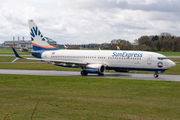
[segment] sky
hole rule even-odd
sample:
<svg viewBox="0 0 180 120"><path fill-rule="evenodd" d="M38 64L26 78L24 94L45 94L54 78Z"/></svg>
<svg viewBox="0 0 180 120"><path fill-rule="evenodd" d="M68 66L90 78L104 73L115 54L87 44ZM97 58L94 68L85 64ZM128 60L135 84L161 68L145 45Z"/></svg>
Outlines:
<svg viewBox="0 0 180 120"><path fill-rule="evenodd" d="M175 36L180 36L180 0L0 0L0 43L2 43L6 40L13 40L13 36L17 40L19 35L21 41L24 35L25 40L30 40L30 35L28 23L28 19L33 19L43 35L57 41L58 44L78 44L101 43L110 43L111 40L116 39L123 39L132 42L142 36L147 35L159 35L163 32L167 32Z"/></svg>

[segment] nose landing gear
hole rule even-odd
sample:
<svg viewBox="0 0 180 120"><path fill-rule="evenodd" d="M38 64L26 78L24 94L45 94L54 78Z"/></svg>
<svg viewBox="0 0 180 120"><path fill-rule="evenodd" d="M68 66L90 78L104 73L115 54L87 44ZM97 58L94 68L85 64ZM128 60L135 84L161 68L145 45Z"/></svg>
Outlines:
<svg viewBox="0 0 180 120"><path fill-rule="evenodd" d="M154 78L158 78L159 75L156 73L154 74Z"/></svg>
<svg viewBox="0 0 180 120"><path fill-rule="evenodd" d="M155 71L154 74L154 78L158 78L159 75L157 74L162 73L164 73L166 71Z"/></svg>

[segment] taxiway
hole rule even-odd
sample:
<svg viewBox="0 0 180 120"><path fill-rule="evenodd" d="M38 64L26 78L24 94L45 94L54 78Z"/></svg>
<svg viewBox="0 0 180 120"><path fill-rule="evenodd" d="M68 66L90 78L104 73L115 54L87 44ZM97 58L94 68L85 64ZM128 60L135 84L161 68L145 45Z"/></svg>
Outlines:
<svg viewBox="0 0 180 120"><path fill-rule="evenodd" d="M128 73L105 73L104 76L99 76L96 74L88 74L88 76L81 76L80 73L81 72L69 71L55 71L39 70L20 70L4 69L0 69L0 74L6 74L23 75L30 75L47 76L69 76L73 77L71 76L77 77L87 77L104 78L109 78L130 79L147 80L156 80L173 81L180 81L180 75L164 75L160 74L159 77L160 78L155 78L154 79L153 74L144 74Z"/></svg>

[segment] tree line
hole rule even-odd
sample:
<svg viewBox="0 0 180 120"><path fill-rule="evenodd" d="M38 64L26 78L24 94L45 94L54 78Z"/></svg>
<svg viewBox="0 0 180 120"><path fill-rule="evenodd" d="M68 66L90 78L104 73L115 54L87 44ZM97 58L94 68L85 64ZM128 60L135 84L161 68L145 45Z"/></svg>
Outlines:
<svg viewBox="0 0 180 120"><path fill-rule="evenodd" d="M117 50L117 46L119 46L121 50L134 50L151 51L174 52L180 52L180 37L173 36L169 33L162 33L159 35L145 36L141 36L141 37L135 40L134 39L134 43L131 43L127 40L120 40L122 39L117 40L118 42L114 44L112 43L107 45L97 44L92 44L88 45L88 47L93 48L97 48L95 47L101 48L99 47L109 50ZM80 49L80 46L78 45L69 45L67 49Z"/></svg>
<svg viewBox="0 0 180 120"><path fill-rule="evenodd" d="M133 44L128 41L124 40L121 40L119 44L118 45L119 46L121 50L134 50L151 51L158 51L175 52L179 52L180 50L180 37L173 36L169 33L161 33L160 35L148 36L142 36L138 39L136 41L135 39ZM116 45L110 44L109 46L104 49L108 49L115 50L117 45Z"/></svg>

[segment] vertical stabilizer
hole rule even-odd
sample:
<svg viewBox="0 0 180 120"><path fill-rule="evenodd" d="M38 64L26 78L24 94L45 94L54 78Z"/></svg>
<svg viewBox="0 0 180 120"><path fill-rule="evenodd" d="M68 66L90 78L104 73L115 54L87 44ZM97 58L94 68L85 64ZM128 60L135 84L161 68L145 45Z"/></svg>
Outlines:
<svg viewBox="0 0 180 120"><path fill-rule="evenodd" d="M30 32L32 43L33 49L34 51L39 50L57 50L59 49L55 47L48 44L47 42L44 38L39 29L36 25L34 21L32 20L28 20Z"/></svg>
<svg viewBox="0 0 180 120"><path fill-rule="evenodd" d="M117 46L117 50L120 50L119 46Z"/></svg>

